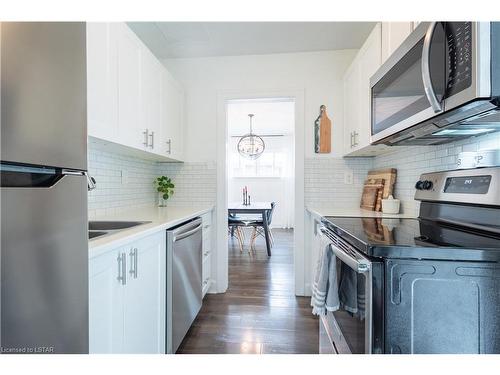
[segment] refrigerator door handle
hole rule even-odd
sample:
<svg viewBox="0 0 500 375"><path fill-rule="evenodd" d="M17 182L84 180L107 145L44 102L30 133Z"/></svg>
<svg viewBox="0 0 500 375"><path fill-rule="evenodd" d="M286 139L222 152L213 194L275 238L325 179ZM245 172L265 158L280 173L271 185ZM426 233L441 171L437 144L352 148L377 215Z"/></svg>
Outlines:
<svg viewBox="0 0 500 375"><path fill-rule="evenodd" d="M94 190L96 187L96 182L94 178L87 173L89 172L76 170L66 169L62 169L60 173L64 175L85 176L87 179L88 191Z"/></svg>

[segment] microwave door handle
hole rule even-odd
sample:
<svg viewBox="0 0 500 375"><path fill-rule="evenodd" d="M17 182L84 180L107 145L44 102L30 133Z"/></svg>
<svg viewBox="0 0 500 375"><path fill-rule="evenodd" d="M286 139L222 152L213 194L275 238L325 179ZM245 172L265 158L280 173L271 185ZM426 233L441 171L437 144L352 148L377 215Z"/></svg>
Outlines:
<svg viewBox="0 0 500 375"><path fill-rule="evenodd" d="M430 52L431 44L434 33L436 27L438 22L431 22L429 26L425 35L422 53L422 58L421 62L422 74L423 83L426 96L431 106L435 113L442 112L442 106L437 97L433 87L430 72Z"/></svg>

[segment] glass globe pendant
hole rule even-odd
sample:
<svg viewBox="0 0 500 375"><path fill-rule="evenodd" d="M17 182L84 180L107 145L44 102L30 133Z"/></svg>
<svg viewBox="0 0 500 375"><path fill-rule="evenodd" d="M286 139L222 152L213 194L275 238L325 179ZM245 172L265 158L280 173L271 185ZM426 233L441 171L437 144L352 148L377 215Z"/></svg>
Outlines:
<svg viewBox="0 0 500 375"><path fill-rule="evenodd" d="M244 157L254 160L260 157L264 151L265 147L265 142L259 135L253 134L252 129L252 119L255 114L248 114L250 122L250 132L247 134L241 137L237 145L238 152Z"/></svg>

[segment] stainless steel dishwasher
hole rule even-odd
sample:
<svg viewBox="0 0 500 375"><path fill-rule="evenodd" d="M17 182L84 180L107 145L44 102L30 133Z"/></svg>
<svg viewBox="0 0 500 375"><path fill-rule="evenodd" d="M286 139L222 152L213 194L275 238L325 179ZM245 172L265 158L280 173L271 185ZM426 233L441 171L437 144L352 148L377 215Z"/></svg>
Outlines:
<svg viewBox="0 0 500 375"><path fill-rule="evenodd" d="M200 217L191 221L184 223L167 231L167 298L166 353L175 353L198 313L202 304L202 221Z"/></svg>

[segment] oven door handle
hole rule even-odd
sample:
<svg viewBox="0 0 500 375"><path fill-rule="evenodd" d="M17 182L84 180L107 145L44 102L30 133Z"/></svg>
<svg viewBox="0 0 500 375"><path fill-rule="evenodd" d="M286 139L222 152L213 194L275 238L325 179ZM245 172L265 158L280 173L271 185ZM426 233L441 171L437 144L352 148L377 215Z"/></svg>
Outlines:
<svg viewBox="0 0 500 375"><path fill-rule="evenodd" d="M434 112L437 113L442 111L442 106L434 90L430 73L430 52L431 44L435 29L438 23L439 22L430 22L430 24L425 35L422 53L421 67L422 73L422 77L424 88L425 93L428 100Z"/></svg>
<svg viewBox="0 0 500 375"><path fill-rule="evenodd" d="M320 228L321 233L329 239L330 246L333 252L340 260L359 273L364 273L369 272L370 268L370 261L360 255L359 257L354 257L341 249L334 244L331 239L328 235L328 231L325 227Z"/></svg>

